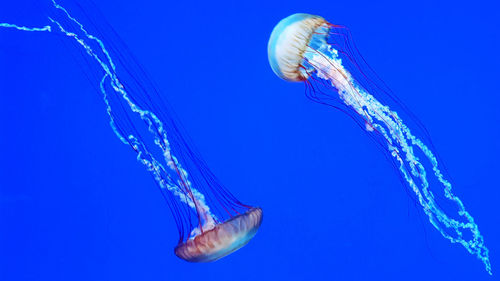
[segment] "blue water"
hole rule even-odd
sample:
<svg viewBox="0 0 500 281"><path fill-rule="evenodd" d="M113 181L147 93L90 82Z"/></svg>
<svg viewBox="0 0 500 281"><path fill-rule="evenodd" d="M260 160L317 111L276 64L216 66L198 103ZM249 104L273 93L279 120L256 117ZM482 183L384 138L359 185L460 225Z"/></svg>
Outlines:
<svg viewBox="0 0 500 281"><path fill-rule="evenodd" d="M416 3L361 1L280 1L168 3L164 1L98 1L97 7L129 47L176 110L177 116L215 174L241 201L264 208L264 222L256 237L244 249L211 264L188 264L172 254L178 238L174 222L149 173L136 160L134 152L120 142L111 130L102 97L92 82L103 74L92 72L68 38L61 35L0 29L0 143L3 159L0 165L0 280L404 280L497 280L500 269L500 220L497 207L500 197L498 188L500 117L497 104L500 100L497 86L500 42L498 6L495 2L423 1ZM361 53L388 85L426 125L454 183L454 190L474 217L490 251L493 276L486 274L483 264L459 245L452 245L435 230L398 180L398 175L375 144L347 115L305 99L303 85L284 82L273 74L267 60L267 40L276 22L295 12L317 13L330 21L350 27ZM49 2L12 1L0 5L0 21L38 27L48 25Z"/></svg>

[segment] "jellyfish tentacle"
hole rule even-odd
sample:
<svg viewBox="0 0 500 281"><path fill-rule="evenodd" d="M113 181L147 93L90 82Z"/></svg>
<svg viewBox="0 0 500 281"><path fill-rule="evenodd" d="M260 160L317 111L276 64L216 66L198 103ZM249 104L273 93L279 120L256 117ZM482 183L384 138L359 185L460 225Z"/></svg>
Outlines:
<svg viewBox="0 0 500 281"><path fill-rule="evenodd" d="M413 135L409 129L398 116L396 112L390 110L388 106L382 105L376 98L357 86L353 79L343 67L341 62L336 53L326 46L318 51L322 54L305 55L317 71L318 77L328 80L337 90L341 100L353 108L358 114L366 116L365 120L381 134L387 141L389 150L400 164L400 169L408 183L417 196L418 200L428 217L431 223L444 237L452 242L461 244L472 254L476 255L485 265L487 271L491 274L491 266L489 260L488 250L484 244L484 240L473 218L466 210L462 202L457 196L453 195L451 183L445 179L438 166L437 160L433 153L420 139ZM439 207L429 186L425 167L415 153L416 148L426 156L434 175L444 187L445 197L454 202L459 208L458 215L465 218L467 222L461 222L448 215ZM465 238L463 232L466 228L472 234L473 238L469 240ZM415 178L421 182L416 182ZM451 231L454 235L447 232Z"/></svg>
<svg viewBox="0 0 500 281"><path fill-rule="evenodd" d="M30 27L22 26L14 24L6 23L0 23L0 27L17 29L17 30L21 31L38 32L51 32L51 28L53 28L49 25L42 27Z"/></svg>

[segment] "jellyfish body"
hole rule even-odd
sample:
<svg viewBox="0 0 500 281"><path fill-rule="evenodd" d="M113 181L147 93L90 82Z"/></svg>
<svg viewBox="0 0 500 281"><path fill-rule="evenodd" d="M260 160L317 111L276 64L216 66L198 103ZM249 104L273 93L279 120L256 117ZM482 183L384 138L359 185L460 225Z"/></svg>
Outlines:
<svg viewBox="0 0 500 281"><path fill-rule="evenodd" d="M272 69L276 75L285 80L293 82L304 81L309 77L303 72L303 63L304 57L308 49L308 45L317 29L327 22L322 17L299 13L290 16L280 21L273 31L268 43L268 58Z"/></svg>
<svg viewBox="0 0 500 281"><path fill-rule="evenodd" d="M382 92L384 85L376 83L377 79L369 75L371 71L357 51L348 31L345 27L329 23L322 17L306 14L294 14L280 21L271 34L268 45L268 55L270 66L277 76L287 81L298 82L302 81L306 84L308 97L314 101L338 108L347 113L383 148L397 169L403 182L414 192L416 200L422 207L430 222L444 237L453 243L459 243L484 263L487 272L491 274L488 250L473 218L466 210L461 200L453 194L451 184L438 167L438 158L424 142L410 130L396 111L379 101L382 97L373 95ZM442 187L442 198L433 192L431 183ZM441 207L450 203L454 206L451 212ZM396 97L388 96L393 100L397 101ZM429 178L434 176L432 182Z"/></svg>
<svg viewBox="0 0 500 281"><path fill-rule="evenodd" d="M54 0L52 0L53 9L47 21L51 24L40 28L33 28L7 23L0 23L0 27L32 32L50 32L65 35L92 61L91 70L102 75L98 85L104 101L112 129L121 142L129 146L136 154L137 159L152 175L172 214L179 233L179 239L175 250L176 256L191 262L206 262L216 260L231 253L245 245L256 233L262 221L262 210L242 203L222 185L186 138L167 103L163 99L136 60L127 50L127 46L118 38L107 48L103 40L94 35L109 31L109 40L115 33L101 17L89 21L101 23L98 29L94 26L86 27ZM86 14L87 19L93 14Z"/></svg>
<svg viewBox="0 0 500 281"><path fill-rule="evenodd" d="M194 262L210 262L221 258L237 250L247 244L253 237L256 233L262 221L262 210L259 208L253 208L243 214L236 216L221 224L216 225L213 229L206 231L187 241L178 245L174 250L175 254L179 257L187 261Z"/></svg>

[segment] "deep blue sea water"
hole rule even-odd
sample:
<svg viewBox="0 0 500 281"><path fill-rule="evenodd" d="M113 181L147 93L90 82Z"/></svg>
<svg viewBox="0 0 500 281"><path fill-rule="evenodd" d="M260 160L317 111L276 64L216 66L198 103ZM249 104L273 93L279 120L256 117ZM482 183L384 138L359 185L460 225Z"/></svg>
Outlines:
<svg viewBox="0 0 500 281"><path fill-rule="evenodd" d="M212 264L189 264L172 254L178 238L174 222L149 173L136 160L134 152L117 139L110 127L102 98L90 81L101 73L91 73L67 37L0 29L0 145L3 154L0 164L0 280L327 280L500 280L500 194L498 181L500 149L499 75L500 21L497 1L216 1L95 1L98 11L85 12L110 23L150 75L171 105L191 138L215 174L242 201L264 208L264 221L256 237L246 247ZM267 61L267 41L276 22L295 12L318 14L332 22L349 26L361 53L392 90L424 123L453 180L454 190L474 217L490 251L493 276L487 275L482 263L460 246L451 244L438 233L398 180L398 175L371 139L345 114L309 101L304 95L304 85L288 83L276 77ZM29 26L47 26L48 1L1 1L0 21ZM68 2L69 11L76 5Z"/></svg>

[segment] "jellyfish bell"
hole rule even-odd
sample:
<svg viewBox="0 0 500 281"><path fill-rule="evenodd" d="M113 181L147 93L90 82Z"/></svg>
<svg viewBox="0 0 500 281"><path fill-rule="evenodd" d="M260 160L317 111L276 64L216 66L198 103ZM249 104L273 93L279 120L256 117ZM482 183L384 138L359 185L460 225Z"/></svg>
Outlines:
<svg viewBox="0 0 500 281"><path fill-rule="evenodd" d="M304 55L311 41L313 34L321 32L319 29L326 27L328 24L326 20L319 16L301 13L297 13L287 17L280 21L272 31L268 44L268 58L272 69L277 76L287 81L298 82L306 80L309 76L306 72L303 66Z"/></svg>
<svg viewBox="0 0 500 281"><path fill-rule="evenodd" d="M180 258L189 262L209 262L217 260L239 249L247 244L255 235L262 221L263 216L262 209L257 207L251 209L244 213L231 218L223 223L215 225L212 229L204 231L188 240L177 245L174 250L175 254Z"/></svg>
<svg viewBox="0 0 500 281"><path fill-rule="evenodd" d="M318 103L338 109L347 114L380 146L397 171L401 181L413 194L416 204L420 204L430 223L449 241L460 244L470 253L474 255L484 263L487 272L491 274L491 268L488 249L474 219L466 210L461 200L452 193L452 185L441 168L440 158L436 154L428 132L422 124L401 102L399 98L393 95L386 85L368 65L357 49L346 27L329 23L323 17L307 14L293 14L279 22L273 30L268 43L268 57L271 68L278 77L290 82L303 82L306 86L306 94L308 98Z"/></svg>

